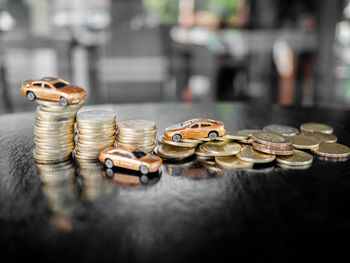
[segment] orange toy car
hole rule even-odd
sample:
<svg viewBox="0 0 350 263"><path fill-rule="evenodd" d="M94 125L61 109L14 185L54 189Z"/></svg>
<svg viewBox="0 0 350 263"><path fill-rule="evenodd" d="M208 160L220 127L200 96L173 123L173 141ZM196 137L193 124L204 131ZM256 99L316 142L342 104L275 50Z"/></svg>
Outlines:
<svg viewBox="0 0 350 263"><path fill-rule="evenodd" d="M110 147L101 151L99 158L100 162L104 163L107 168L111 168L114 166L140 171L142 174L146 174L158 171L158 170L162 164L162 161L160 157L145 152L137 148L130 150L118 147Z"/></svg>
<svg viewBox="0 0 350 263"><path fill-rule="evenodd" d="M27 97L31 101L38 99L53 101L59 102L62 106L66 106L69 104L78 104L82 102L86 99L86 90L77 86L71 86L67 81L57 78L50 77L46 77L39 80L29 80L22 83L21 91L23 95Z"/></svg>
<svg viewBox="0 0 350 263"><path fill-rule="evenodd" d="M180 141L181 139L198 138L208 137L212 140L216 140L217 136L222 136L226 135L226 130L223 122L204 118L194 119L186 121L182 123L173 125L165 129L164 135L167 140L172 140L176 142Z"/></svg>

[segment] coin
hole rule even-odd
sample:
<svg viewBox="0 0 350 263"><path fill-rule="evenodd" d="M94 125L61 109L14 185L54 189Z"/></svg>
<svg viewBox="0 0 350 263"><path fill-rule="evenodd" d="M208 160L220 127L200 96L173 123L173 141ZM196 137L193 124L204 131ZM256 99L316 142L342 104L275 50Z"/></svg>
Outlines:
<svg viewBox="0 0 350 263"><path fill-rule="evenodd" d="M170 140L165 139L164 135L162 135L158 137L158 143L161 144L166 144L181 147L195 148L198 144L197 142L187 142L181 141L177 142Z"/></svg>
<svg viewBox="0 0 350 263"><path fill-rule="evenodd" d="M104 110L88 110L90 111L86 111L80 112L77 116L77 122L82 123L97 123L114 122L116 118L116 117L115 113L110 111Z"/></svg>
<svg viewBox="0 0 350 263"><path fill-rule="evenodd" d="M308 149L317 148L319 144L320 141L317 138L309 136L303 135L301 135L291 136L292 144L296 149Z"/></svg>
<svg viewBox="0 0 350 263"><path fill-rule="evenodd" d="M155 122L149 120L139 119L128 119L130 120L126 120L119 122L118 127L119 130L130 131L148 131L153 130L157 127L156 126Z"/></svg>
<svg viewBox="0 0 350 263"><path fill-rule="evenodd" d="M249 139L250 136L246 134L232 133L226 133L226 135L222 137L225 139L234 140L245 140Z"/></svg>
<svg viewBox="0 0 350 263"><path fill-rule="evenodd" d="M256 150L260 151L261 152L278 155L292 155L294 152L294 148L291 146L287 146L282 148L271 145L267 145L255 142L253 142L252 147Z"/></svg>
<svg viewBox="0 0 350 263"><path fill-rule="evenodd" d="M311 164L313 160L313 156L312 155L305 152L296 150L293 155L287 156L277 156L276 159L277 162L280 163L287 165L294 166L303 166Z"/></svg>
<svg viewBox="0 0 350 263"><path fill-rule="evenodd" d="M271 162L275 160L275 155L268 154L259 152L259 151L254 150L251 146L240 149L242 150L237 154L237 158L238 158L243 161L257 163L267 163Z"/></svg>
<svg viewBox="0 0 350 263"><path fill-rule="evenodd" d="M333 128L328 125L319 123L305 123L300 126L301 131L308 132L319 132L328 134L332 134L333 132Z"/></svg>
<svg viewBox="0 0 350 263"><path fill-rule="evenodd" d="M261 132L256 132L251 135L252 139L257 142L263 144L279 147L285 147L291 145L291 140L290 138L280 134L269 132L263 131L259 131Z"/></svg>
<svg viewBox="0 0 350 263"><path fill-rule="evenodd" d="M304 135L314 137L318 139L320 141L328 142L333 143L337 141L337 137L333 134L329 134L318 132L302 132L301 136L302 135Z"/></svg>
<svg viewBox="0 0 350 263"><path fill-rule="evenodd" d="M201 150L199 146L195 151L195 153L197 157L197 158L212 159L213 157L213 155L212 155L206 151Z"/></svg>
<svg viewBox="0 0 350 263"><path fill-rule="evenodd" d="M311 167L311 164L305 165L299 165L301 166L293 165L288 165L280 163L277 163L277 165L283 169L288 170L305 170Z"/></svg>
<svg viewBox="0 0 350 263"><path fill-rule="evenodd" d="M255 163L243 161L239 159L235 156L216 156L215 158L215 162L221 167L225 169L234 169L251 168L254 164Z"/></svg>
<svg viewBox="0 0 350 263"><path fill-rule="evenodd" d="M234 155L240 152L241 146L237 143L233 142L219 141L210 141L212 142L207 142L199 146L200 150L204 151L213 156L223 156Z"/></svg>
<svg viewBox="0 0 350 263"><path fill-rule="evenodd" d="M163 144L156 146L156 152L160 157L165 158L173 159L182 158L188 157L194 154L195 150L194 148L179 147Z"/></svg>
<svg viewBox="0 0 350 263"><path fill-rule="evenodd" d="M312 149L310 150L315 154L321 156L335 158L345 158L350 156L350 148L347 146L337 143L335 143L321 142L318 148Z"/></svg>
<svg viewBox="0 0 350 263"><path fill-rule="evenodd" d="M245 130L240 130L237 132L238 134L243 135L249 137L254 133L259 132L263 131L262 130L254 129L243 129Z"/></svg>
<svg viewBox="0 0 350 263"><path fill-rule="evenodd" d="M239 143L246 144L252 144L254 141L254 139L249 138L251 139L242 140L238 140Z"/></svg>
<svg viewBox="0 0 350 263"><path fill-rule="evenodd" d="M266 131L280 134L286 136L290 136L297 135L299 132L299 130L293 127L284 125L274 124L270 124L272 125L268 125L262 128L264 129L262 130Z"/></svg>

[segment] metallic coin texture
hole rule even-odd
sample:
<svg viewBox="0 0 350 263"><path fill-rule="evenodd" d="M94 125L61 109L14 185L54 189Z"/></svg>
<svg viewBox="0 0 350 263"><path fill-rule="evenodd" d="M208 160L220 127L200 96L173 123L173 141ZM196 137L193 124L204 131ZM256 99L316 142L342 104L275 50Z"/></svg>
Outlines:
<svg viewBox="0 0 350 263"><path fill-rule="evenodd" d="M320 142L317 138L309 136L303 135L297 135L291 137L293 147L294 147L297 149L311 149L316 148L319 146L319 142Z"/></svg>
<svg viewBox="0 0 350 263"><path fill-rule="evenodd" d="M194 142L188 141L190 140L184 141L180 140L182 141L177 142L170 140L165 139L164 135L162 135L158 137L158 143L161 144L166 144L181 147L195 148L198 144L198 142L192 141Z"/></svg>
<svg viewBox="0 0 350 263"><path fill-rule="evenodd" d="M346 158L350 156L350 148L347 146L337 143L332 143L322 142L318 145L320 146L316 149L311 149L312 152L317 155L326 157L335 158Z"/></svg>
<svg viewBox="0 0 350 263"><path fill-rule="evenodd" d="M215 162L221 167L225 169L238 169L251 168L254 164L255 163L243 161L239 159L235 156L216 156L215 158Z"/></svg>
<svg viewBox="0 0 350 263"><path fill-rule="evenodd" d="M305 123L300 126L300 130L304 132L319 132L328 134L332 134L333 132L333 128L330 126L325 124L317 123Z"/></svg>
<svg viewBox="0 0 350 263"><path fill-rule="evenodd" d="M240 153L237 154L237 158L238 158L243 161L255 163L267 163L271 162L275 160L275 155L267 154L255 150L250 146L248 147L242 148Z"/></svg>
<svg viewBox="0 0 350 263"><path fill-rule="evenodd" d="M266 131L280 134L286 136L290 136L297 135L299 132L299 130L293 127L284 125L275 124L271 124L264 127L263 130Z"/></svg>
<svg viewBox="0 0 350 263"><path fill-rule="evenodd" d="M162 158L174 159L181 158L185 158L190 156L194 154L195 150L194 148L189 148L172 146L170 145L163 144L157 146L155 152Z"/></svg>
<svg viewBox="0 0 350 263"><path fill-rule="evenodd" d="M204 151L213 156L225 156L234 155L240 152L241 146L237 143L233 142L221 141L210 141L212 142L207 142L199 146L200 150Z"/></svg>
<svg viewBox="0 0 350 263"><path fill-rule="evenodd" d="M260 131L260 132L253 133L251 137L257 142L260 143L273 146L280 147L285 147L291 145L291 139L288 137L280 134L269 132L264 131Z"/></svg>
<svg viewBox="0 0 350 263"><path fill-rule="evenodd" d="M302 132L301 136L302 135L304 135L317 138L320 141L332 143L337 142L337 138L336 135L332 134L328 134L319 132Z"/></svg>
<svg viewBox="0 0 350 263"><path fill-rule="evenodd" d="M252 146L254 149L265 153L279 155L292 155L294 152L294 147L290 146L287 146L283 148L277 147L272 145L268 145L262 144L255 142L253 142Z"/></svg>
<svg viewBox="0 0 350 263"><path fill-rule="evenodd" d="M313 160L313 156L310 154L303 151L300 151L296 150L293 155L287 156L277 156L276 159L277 162L280 163L287 165L294 166L302 166L309 165L311 164Z"/></svg>
<svg viewBox="0 0 350 263"><path fill-rule="evenodd" d="M84 111L78 114L77 117L77 122L86 123L102 123L115 122L116 116L114 112L103 110L90 110L88 111Z"/></svg>

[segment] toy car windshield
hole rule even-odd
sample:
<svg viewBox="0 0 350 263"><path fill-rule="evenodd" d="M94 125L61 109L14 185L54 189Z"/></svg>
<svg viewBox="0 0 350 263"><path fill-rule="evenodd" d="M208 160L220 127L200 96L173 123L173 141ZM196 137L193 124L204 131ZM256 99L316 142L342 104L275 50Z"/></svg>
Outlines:
<svg viewBox="0 0 350 263"><path fill-rule="evenodd" d="M140 150L136 150L132 152L135 156L135 157L139 159L147 155L146 153Z"/></svg>
<svg viewBox="0 0 350 263"><path fill-rule="evenodd" d="M58 82L54 84L55 88L59 89L60 88L64 88L62 87L68 86L68 85L62 82Z"/></svg>

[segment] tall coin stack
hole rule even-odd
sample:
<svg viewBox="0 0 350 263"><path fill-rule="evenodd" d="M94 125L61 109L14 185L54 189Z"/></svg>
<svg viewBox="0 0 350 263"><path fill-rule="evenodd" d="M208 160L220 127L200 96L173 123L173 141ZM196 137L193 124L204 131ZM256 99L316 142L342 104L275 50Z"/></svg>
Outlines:
<svg viewBox="0 0 350 263"><path fill-rule="evenodd" d="M58 103L38 100L39 108L36 113L36 121L34 130L36 147L34 153L35 160L39 163L57 163L69 159L74 148L74 124L77 111L81 108L83 104L79 104L64 106L62 106Z"/></svg>
<svg viewBox="0 0 350 263"><path fill-rule="evenodd" d="M98 160L99 155L102 150L106 148L114 145L116 137L116 116L114 112L103 110L91 110L89 111L85 111L78 114L76 119L77 123L77 133L78 137L76 147L75 158L78 160Z"/></svg>
<svg viewBox="0 0 350 263"><path fill-rule="evenodd" d="M141 119L130 119L119 122L117 127L118 131L117 144L121 147L127 148L136 146L140 148L146 152L152 152L156 145L156 138L157 130L155 122L147 120Z"/></svg>

